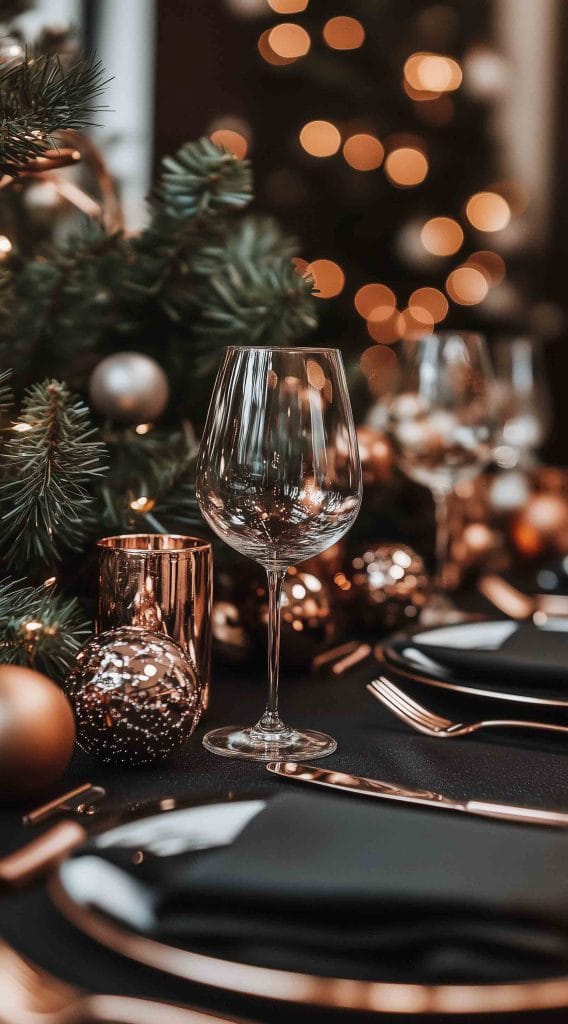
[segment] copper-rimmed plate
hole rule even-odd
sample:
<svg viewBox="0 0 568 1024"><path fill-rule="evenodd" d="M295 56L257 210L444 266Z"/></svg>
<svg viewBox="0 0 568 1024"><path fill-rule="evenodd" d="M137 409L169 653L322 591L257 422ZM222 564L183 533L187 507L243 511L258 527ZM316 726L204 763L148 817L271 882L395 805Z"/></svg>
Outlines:
<svg viewBox="0 0 568 1024"><path fill-rule="evenodd" d="M559 977L498 984L434 985L395 983L385 980L367 981L307 974L237 962L195 952L158 941L148 933L142 934L144 906L134 880L128 912L119 920L107 910L113 896L93 873L90 885L88 859L106 845L127 845L148 844L154 850L206 849L204 844L219 845L230 840L230 834L265 805L266 796L254 795L236 799L192 800L185 804L185 817L167 814L168 822L161 813L158 831L153 827L158 820L155 810L149 818L137 816L134 822L113 823L112 832L103 831L93 838L88 847L63 863L50 881L50 894L57 908L75 927L106 947L134 960L179 978L236 994L285 1003L349 1011L420 1015L433 1014L506 1014L568 1007L568 974ZM219 827L208 835L207 810L212 808ZM180 811L180 805L175 803L171 810Z"/></svg>

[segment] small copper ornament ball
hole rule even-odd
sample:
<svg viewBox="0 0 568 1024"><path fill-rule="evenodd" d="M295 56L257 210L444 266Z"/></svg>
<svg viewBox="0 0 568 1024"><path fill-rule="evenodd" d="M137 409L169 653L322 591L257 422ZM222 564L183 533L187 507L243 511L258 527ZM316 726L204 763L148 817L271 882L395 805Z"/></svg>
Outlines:
<svg viewBox="0 0 568 1024"><path fill-rule="evenodd" d="M408 546L401 543L386 543L378 545L368 544L358 552L352 554L344 572L336 575L334 582L340 592L354 606L361 622L370 628L381 627L389 631L407 626L417 620L427 598L429 582L422 558Z"/></svg>
<svg viewBox="0 0 568 1024"><path fill-rule="evenodd" d="M153 421L159 418L166 408L169 397L169 386L167 377L161 366L153 359L143 354L135 352L119 352L105 358L96 367L91 376L89 383L89 397L94 408L102 415L114 422L125 424L136 424Z"/></svg>
<svg viewBox="0 0 568 1024"><path fill-rule="evenodd" d="M170 637L135 627L122 627L96 635L83 648L67 681L67 691L76 714L78 743L86 751L106 763L134 767L145 765L166 757L184 744L197 724L201 710L200 691L196 670L183 650Z"/></svg>
<svg viewBox="0 0 568 1024"><path fill-rule="evenodd" d="M59 687L47 677L30 669L13 665L0 666L0 800L14 800L35 795L46 789L60 778L70 759L75 739L75 722L70 704Z"/></svg>

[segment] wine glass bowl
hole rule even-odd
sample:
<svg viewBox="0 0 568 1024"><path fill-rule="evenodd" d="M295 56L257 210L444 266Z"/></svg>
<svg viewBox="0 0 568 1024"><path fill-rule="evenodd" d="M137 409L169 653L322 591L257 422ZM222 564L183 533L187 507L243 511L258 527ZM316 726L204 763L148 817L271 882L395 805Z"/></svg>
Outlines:
<svg viewBox="0 0 568 1024"><path fill-rule="evenodd" d="M276 701L279 639L279 607L282 583L288 567L320 553L340 539L355 521L361 503L361 472L356 437L340 351L321 348L276 349L231 347L227 350L217 378L198 459L196 491L202 514L213 530L231 546L267 569L270 595L269 654L270 693L266 713L253 730L217 730L203 739L206 746L218 753L261 759L321 756L335 748L335 742L319 734L300 733L286 728L279 718Z"/></svg>

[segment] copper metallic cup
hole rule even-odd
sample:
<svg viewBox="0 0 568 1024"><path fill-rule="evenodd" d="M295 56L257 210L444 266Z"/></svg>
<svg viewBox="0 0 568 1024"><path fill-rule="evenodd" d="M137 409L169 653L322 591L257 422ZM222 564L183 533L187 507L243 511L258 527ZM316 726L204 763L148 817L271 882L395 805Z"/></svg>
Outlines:
<svg viewBox="0 0 568 1024"><path fill-rule="evenodd" d="M212 545L200 538L168 534L134 534L109 537L99 540L99 603L96 627L98 632L123 626L137 626L170 636L188 653L196 668L202 690L202 708L208 707L211 667Z"/></svg>

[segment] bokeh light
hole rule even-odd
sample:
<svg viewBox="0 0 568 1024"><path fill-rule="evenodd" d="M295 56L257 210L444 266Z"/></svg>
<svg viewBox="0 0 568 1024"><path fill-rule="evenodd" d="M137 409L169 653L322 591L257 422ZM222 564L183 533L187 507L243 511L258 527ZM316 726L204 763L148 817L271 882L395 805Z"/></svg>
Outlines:
<svg viewBox="0 0 568 1024"><path fill-rule="evenodd" d="M405 327L405 323L399 311L395 309L380 319L369 319L367 322L367 330L370 337L377 343L387 345L399 340L403 335Z"/></svg>
<svg viewBox="0 0 568 1024"><path fill-rule="evenodd" d="M287 60L295 60L307 54L310 48L311 42L308 32L301 26L291 22L285 22L277 25L270 31L268 38L269 45L274 53Z"/></svg>
<svg viewBox="0 0 568 1024"><path fill-rule="evenodd" d="M430 326L445 319L449 308L447 300L443 293L437 289L432 287L423 287L414 291L410 297L408 308L414 319L418 321L426 326Z"/></svg>
<svg viewBox="0 0 568 1024"><path fill-rule="evenodd" d="M472 254L466 261L466 264L474 267L482 272L486 278L490 287L498 286L504 280L506 272L506 267L505 262L499 254L491 251L482 250Z"/></svg>
<svg viewBox="0 0 568 1024"><path fill-rule="evenodd" d="M328 157L337 153L341 143L341 137L339 131L331 122L323 120L317 120L306 123L300 132L300 142L305 151L314 157Z"/></svg>
<svg viewBox="0 0 568 1024"><path fill-rule="evenodd" d="M268 4L273 11L279 14L293 14L303 12L307 7L310 0L267 0Z"/></svg>
<svg viewBox="0 0 568 1024"><path fill-rule="evenodd" d="M425 308L420 308L421 317L419 318L415 315L415 311L409 308L400 313L400 321L401 337L407 340L415 340L429 333L434 327L434 319Z"/></svg>
<svg viewBox="0 0 568 1024"><path fill-rule="evenodd" d="M301 276L305 276L308 270L309 262L301 257L298 256L294 257L293 256L291 261L297 273Z"/></svg>
<svg viewBox="0 0 568 1024"><path fill-rule="evenodd" d="M446 289L448 294L453 301L461 305L474 305L483 301L488 293L489 287L486 277L481 271L472 266L463 265L450 272L446 282Z"/></svg>
<svg viewBox="0 0 568 1024"><path fill-rule="evenodd" d="M4 259L12 250L13 246L9 238L5 235L0 235L0 259Z"/></svg>
<svg viewBox="0 0 568 1024"><path fill-rule="evenodd" d="M314 292L317 298L326 299L334 297L341 293L344 287L345 281L345 276L340 266L332 260L326 259L318 259L308 264L306 268L306 273L312 276L314 280Z"/></svg>
<svg viewBox="0 0 568 1024"><path fill-rule="evenodd" d="M214 131L210 134L210 138L216 145L229 151L236 157L241 159L246 156L248 149L248 143L246 138L240 133L234 130L226 128L221 128Z"/></svg>
<svg viewBox="0 0 568 1024"><path fill-rule="evenodd" d="M347 16L336 16L329 19L324 26L323 31L323 37L328 46L337 50L350 50L358 48L363 44L365 37L365 31L361 22L355 18Z"/></svg>
<svg viewBox="0 0 568 1024"><path fill-rule="evenodd" d="M455 254L462 246L464 238L463 230L457 221L450 217L440 216L429 219L423 226L421 232L422 243L429 253L438 256L447 256Z"/></svg>
<svg viewBox="0 0 568 1024"><path fill-rule="evenodd" d="M392 349L386 346L374 345L364 351L361 357L360 364L361 369L368 381L373 393L379 395L384 394L391 390L395 384L398 374L398 360Z"/></svg>
<svg viewBox="0 0 568 1024"><path fill-rule="evenodd" d="M346 141L343 148L343 154L347 163L353 168L360 171L372 171L381 165L384 155L384 150L382 144L375 136L365 133L358 133L349 137Z"/></svg>
<svg viewBox="0 0 568 1024"><path fill-rule="evenodd" d="M508 225L511 216L511 212L508 204L504 197L494 192L479 192L470 197L466 205L466 215L473 227L480 231L489 232L500 231Z"/></svg>
<svg viewBox="0 0 568 1024"><path fill-rule="evenodd" d="M271 47L269 40L272 29L268 28L260 35L257 45L259 52L263 59L268 63L274 66L285 66L294 63L294 59L288 59L280 56Z"/></svg>
<svg viewBox="0 0 568 1024"><path fill-rule="evenodd" d="M354 301L357 312L364 318L384 319L392 314L396 307L396 298L394 292L386 285L379 283L369 283L359 288L356 293ZM375 310L386 310L386 316L377 315L373 316Z"/></svg>
<svg viewBox="0 0 568 1024"><path fill-rule="evenodd" d="M391 151L388 155L385 162L385 173L394 186L406 188L417 186L423 182L427 175L429 167L427 157L419 150L411 147L403 146Z"/></svg>
<svg viewBox="0 0 568 1024"><path fill-rule="evenodd" d="M452 58L439 54L427 52L419 52L411 55L407 60L404 67L404 78L411 88L418 91L425 91L437 93L454 91L462 84L462 71L457 61Z"/></svg>

